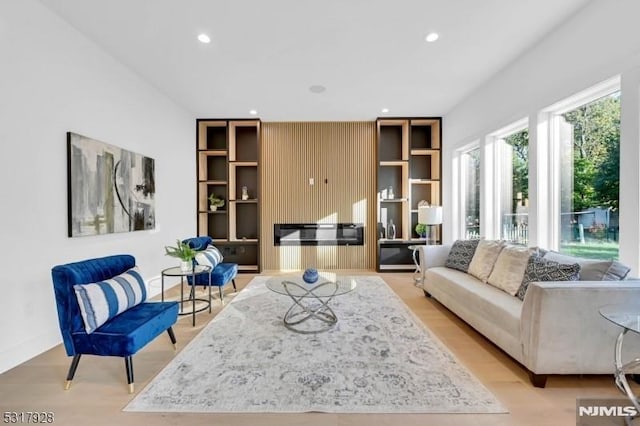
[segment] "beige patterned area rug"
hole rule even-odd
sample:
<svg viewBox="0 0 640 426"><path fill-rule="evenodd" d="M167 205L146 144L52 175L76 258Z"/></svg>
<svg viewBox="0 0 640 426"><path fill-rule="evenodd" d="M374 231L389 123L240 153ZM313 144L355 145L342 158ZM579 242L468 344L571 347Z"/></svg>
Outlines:
<svg viewBox="0 0 640 426"><path fill-rule="evenodd" d="M374 276L357 276L357 289L336 297L330 303L338 318L337 324L328 331L316 334L299 334L285 328L282 317L293 302L288 296L272 292L264 285L268 277L261 276L253 279L149 384L130 402L124 411L165 412L274 413L324 412L333 413L506 413L505 408L423 325L381 278Z"/></svg>

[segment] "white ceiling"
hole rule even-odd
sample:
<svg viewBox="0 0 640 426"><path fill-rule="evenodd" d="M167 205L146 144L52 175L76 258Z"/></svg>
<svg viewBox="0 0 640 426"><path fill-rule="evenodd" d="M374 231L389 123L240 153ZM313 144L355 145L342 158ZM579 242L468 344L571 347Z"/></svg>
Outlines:
<svg viewBox="0 0 640 426"><path fill-rule="evenodd" d="M585 5L587 0L251 0L39 0L45 5L142 77L199 118L250 117L249 110L256 109L260 118L266 121L370 120L378 116L442 116L489 78ZM442 37L435 43L426 43L423 38L431 31L438 31ZM196 38L203 31L213 39L208 45L198 42ZM308 89L313 85L324 85L327 91L317 95ZM383 107L389 108L389 114L381 113Z"/></svg>

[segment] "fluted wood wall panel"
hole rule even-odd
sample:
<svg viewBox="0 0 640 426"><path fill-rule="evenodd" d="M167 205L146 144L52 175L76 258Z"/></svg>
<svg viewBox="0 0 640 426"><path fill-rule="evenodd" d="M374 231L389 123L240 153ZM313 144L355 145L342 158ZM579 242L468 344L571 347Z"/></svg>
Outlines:
<svg viewBox="0 0 640 426"><path fill-rule="evenodd" d="M319 269L375 269L376 230L376 200L375 183L376 161L375 151L376 131L375 122L262 122L261 139L261 260L263 270L296 270L313 266ZM364 223L365 246L275 246L273 225L277 223L334 223L339 222ZM314 178L314 185L309 184L309 178Z"/></svg>

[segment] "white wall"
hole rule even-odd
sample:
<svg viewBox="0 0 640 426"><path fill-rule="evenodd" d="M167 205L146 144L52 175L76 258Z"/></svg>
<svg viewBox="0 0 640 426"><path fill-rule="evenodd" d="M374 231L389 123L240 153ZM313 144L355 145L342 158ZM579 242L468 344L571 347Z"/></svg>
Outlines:
<svg viewBox="0 0 640 426"><path fill-rule="evenodd" d="M0 157L0 273L0 373L61 342L50 272L53 265L87 258L128 252L135 256L145 278L157 277L161 269L173 265L176 261L163 255L163 246L195 233L195 121L192 115L172 102L36 1L32 0L3 0L0 4ZM157 223L155 230L90 237L67 238L66 131L75 132L155 158ZM159 293L159 280L150 282L152 293Z"/></svg>
<svg viewBox="0 0 640 426"><path fill-rule="evenodd" d="M624 84L635 78L635 91L625 90L622 95L624 108L635 102L634 113L623 114L621 144L622 160L621 171L621 240L620 259L632 266L635 273L639 272L638 219L640 215L637 193L625 201L626 192L638 187L638 88L635 68L640 65L640 31L637 22L640 11L640 3L635 0L621 0L615 1L593 0L586 7L478 89L475 93L453 108L443 119L443 171L443 203L446 217L457 211L454 189L449 185L453 180L452 160L454 152L473 141L482 140L492 132L522 118L530 117L530 138L537 137L536 120L540 110L560 100L616 75L621 74L623 89L629 89L632 83ZM453 221L444 224L445 239L451 240L457 237ZM544 164L536 164L535 158L530 158L531 174L544 173ZM532 212L536 212L536 196L541 198L547 196L542 190L530 198ZM536 156L537 150L533 147L529 156ZM625 153L636 155L625 159Z"/></svg>

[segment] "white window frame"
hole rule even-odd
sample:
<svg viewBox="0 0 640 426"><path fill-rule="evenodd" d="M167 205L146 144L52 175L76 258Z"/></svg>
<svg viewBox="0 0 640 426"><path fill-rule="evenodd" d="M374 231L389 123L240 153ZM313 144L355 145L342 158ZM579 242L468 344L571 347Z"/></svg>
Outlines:
<svg viewBox="0 0 640 426"><path fill-rule="evenodd" d="M546 229L546 235L540 235L540 244L554 250L559 250L560 246L561 188L560 167L560 131L561 115L567 112L621 90L621 81L620 76L615 76L556 103L542 110L539 116L537 145L542 148L538 152L547 157L537 156L541 160L546 160L548 169L545 174L540 168L538 172L537 201L542 201L545 197L549 200L546 208L538 202L538 212L537 223L538 229Z"/></svg>
<svg viewBox="0 0 640 426"><path fill-rule="evenodd" d="M485 139L484 148L481 155L481 165L487 165L481 173L486 180L481 184L485 191L485 197L481 198L481 230L483 230L483 236L489 239L501 239L501 206L500 201L502 197L502 186L500 184L504 170L500 146L505 138L513 134L529 128L529 118L525 117L515 121L487 135ZM488 161L482 162L482 153Z"/></svg>
<svg viewBox="0 0 640 426"><path fill-rule="evenodd" d="M453 217L457 218L456 223L453 230L454 234L454 239L464 239L466 236L466 206L467 200L466 185L469 174L468 166L463 157L470 152L476 150L481 150L481 145L479 139L456 150L456 154L454 157L454 170L457 169L457 173L454 173L454 180L457 176L458 181L453 183L453 187L457 189L458 194L454 199L458 202L454 202ZM483 189L481 180L479 199L482 207L482 197ZM480 166L480 173L482 173L482 155L481 153ZM480 223L480 230L482 230L482 226ZM481 219L482 221L482 214L480 214Z"/></svg>

